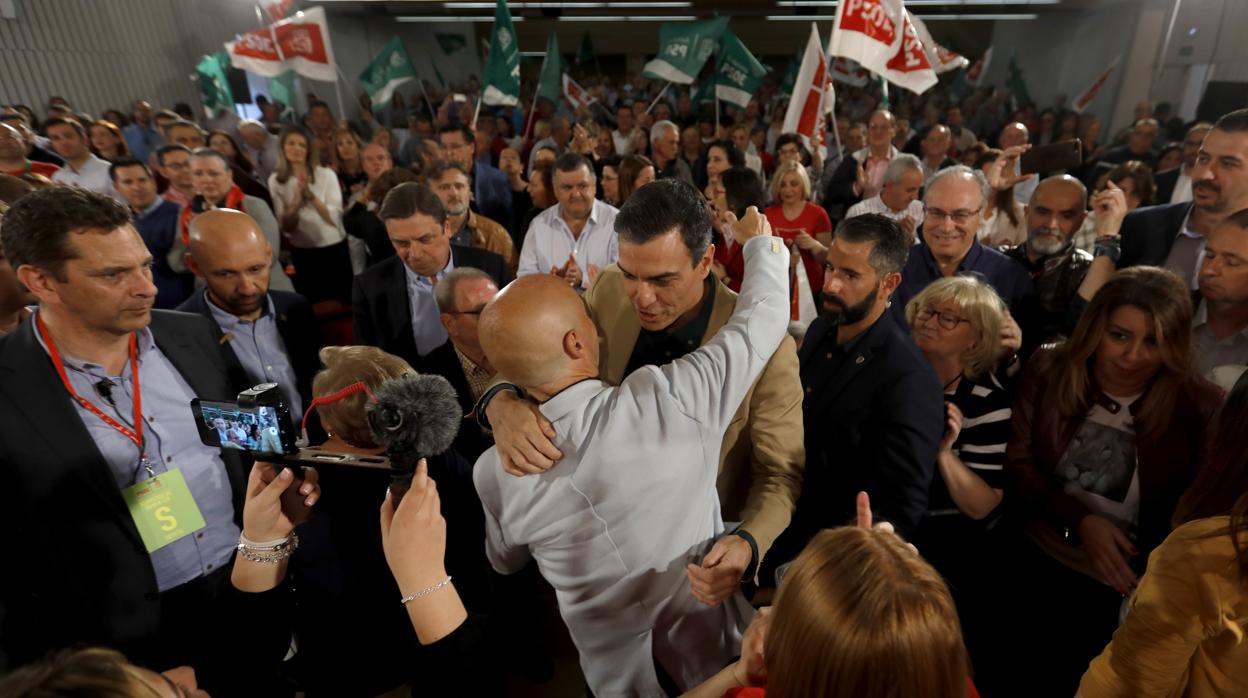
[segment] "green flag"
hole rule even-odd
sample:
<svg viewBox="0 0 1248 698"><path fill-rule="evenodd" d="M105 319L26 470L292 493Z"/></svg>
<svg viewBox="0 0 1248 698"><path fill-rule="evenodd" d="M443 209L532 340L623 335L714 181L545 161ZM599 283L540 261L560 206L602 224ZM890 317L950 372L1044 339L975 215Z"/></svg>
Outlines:
<svg viewBox="0 0 1248 698"><path fill-rule="evenodd" d="M791 96L800 69L800 65L803 52L800 48L787 66L785 75L782 80L779 90L780 96Z"/></svg>
<svg viewBox="0 0 1248 698"><path fill-rule="evenodd" d="M1006 86L1011 96L1014 100L1017 108L1032 102L1024 80L1023 71L1017 60L1017 55L1016 51L1012 51L1010 60L1008 66L1008 76L1006 80Z"/></svg>
<svg viewBox="0 0 1248 698"><path fill-rule="evenodd" d="M220 51L211 55L206 55L202 57L196 68L202 104L209 118L215 117L219 109L223 108L233 110L234 101L228 81L226 72L230 62L228 54L224 51Z"/></svg>
<svg viewBox="0 0 1248 698"><path fill-rule="evenodd" d="M714 51L719 40L727 27L728 17L721 17L699 22L671 22L662 24L660 28L660 48L658 56L644 66L643 76L654 79L665 80L681 84L691 84Z"/></svg>
<svg viewBox="0 0 1248 698"><path fill-rule="evenodd" d="M484 81L485 87L482 97L482 103L489 105L514 105L518 103L520 84L520 56L513 24L506 0L497 0L494 28L490 46Z"/></svg>
<svg viewBox="0 0 1248 698"><path fill-rule="evenodd" d="M595 56L588 30L583 36L578 52L575 59L575 64L579 66L595 61Z"/></svg>
<svg viewBox="0 0 1248 698"><path fill-rule="evenodd" d="M416 72L401 40L396 35L385 45L360 75L360 81L371 99L373 111L378 111L386 107L397 88L402 84L416 79Z"/></svg>
<svg viewBox="0 0 1248 698"><path fill-rule="evenodd" d="M549 35L546 49L546 53L539 76L537 88L537 96L548 99L557 107L560 103L562 92L562 78L563 68L556 33L552 30Z"/></svg>
<svg viewBox="0 0 1248 698"><path fill-rule="evenodd" d="M292 111L296 92L294 84L295 74L293 71L288 71L276 77L269 79L269 95L272 101L278 102L283 105L283 114Z"/></svg>
<svg viewBox="0 0 1248 698"><path fill-rule="evenodd" d="M715 91L715 83L713 79L709 78L700 81L696 90L691 99L695 107L704 103L714 102L716 100Z"/></svg>
<svg viewBox="0 0 1248 698"><path fill-rule="evenodd" d="M739 39L730 31L726 31L721 39L714 80L716 97L732 104L745 108L767 72L767 68L756 59Z"/></svg>

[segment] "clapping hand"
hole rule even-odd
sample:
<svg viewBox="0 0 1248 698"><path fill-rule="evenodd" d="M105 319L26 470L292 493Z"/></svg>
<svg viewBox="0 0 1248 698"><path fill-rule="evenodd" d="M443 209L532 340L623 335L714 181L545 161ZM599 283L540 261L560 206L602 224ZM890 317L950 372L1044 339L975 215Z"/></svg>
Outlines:
<svg viewBox="0 0 1248 698"><path fill-rule="evenodd" d="M1033 178L1036 174L1015 175L1015 164L1023 153L1030 149L1030 144L1019 145L1005 149L1002 155L990 164L985 173L988 182L994 191L1000 191L1012 188L1017 183Z"/></svg>
<svg viewBox="0 0 1248 698"><path fill-rule="evenodd" d="M580 286L582 279L582 272L577 263L573 254L569 254L568 260L560 267L552 267L550 273L567 281L572 288L576 288Z"/></svg>

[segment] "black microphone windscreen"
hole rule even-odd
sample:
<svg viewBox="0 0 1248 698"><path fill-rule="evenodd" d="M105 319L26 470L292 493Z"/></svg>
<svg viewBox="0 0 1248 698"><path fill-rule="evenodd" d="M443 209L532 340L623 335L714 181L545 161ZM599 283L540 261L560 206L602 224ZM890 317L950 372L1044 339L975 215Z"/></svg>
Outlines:
<svg viewBox="0 0 1248 698"><path fill-rule="evenodd" d="M384 447L395 465L414 468L419 457L439 455L449 449L456 436L463 417L457 394L447 379L439 375L409 374L382 383L374 392L377 402L368 404L367 415L371 433L376 443Z"/></svg>

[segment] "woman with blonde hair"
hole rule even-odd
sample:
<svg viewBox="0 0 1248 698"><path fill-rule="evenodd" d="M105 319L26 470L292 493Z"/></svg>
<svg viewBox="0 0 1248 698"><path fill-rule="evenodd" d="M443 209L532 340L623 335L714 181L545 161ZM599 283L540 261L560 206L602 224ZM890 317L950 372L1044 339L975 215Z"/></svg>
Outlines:
<svg viewBox="0 0 1248 698"><path fill-rule="evenodd" d="M1123 269L1093 297L1066 343L1041 349L1031 358L1018 385L1004 467L1020 506L1027 540L1015 547L1011 576L1011 597L1026 601L1027 629L1002 658L1009 676L1026 678L1036 695L1071 695L1090 659L1102 649L1117 626L1123 598L1133 592L1148 555L1168 535L1179 496L1195 477L1208 425L1221 400L1222 390L1195 374L1191 364L1192 305L1188 291L1178 276L1152 266Z"/></svg>
<svg viewBox="0 0 1248 698"><path fill-rule="evenodd" d="M346 237L341 221L343 202L338 177L331 168L320 165L315 141L302 126L286 126L279 137L278 164L268 183L273 201L274 212L279 221L284 236L290 243L295 271L294 284L297 291L311 302L333 299L347 304L351 302L352 271Z"/></svg>
<svg viewBox="0 0 1248 698"><path fill-rule="evenodd" d="M17 669L0 682L0 695L10 698L206 698L209 694L197 689L194 672L185 667L159 674L131 663L119 652L111 649L92 647L61 651L39 662Z"/></svg>
<svg viewBox="0 0 1248 698"><path fill-rule="evenodd" d="M771 181L769 194L774 204L766 209L765 214L776 236L785 240L786 244L798 246L812 291L823 287L823 265L827 255L827 246L831 244L832 225L827 213L822 207L812 203L812 185L807 169L800 161L786 160L778 165Z"/></svg>
<svg viewBox="0 0 1248 698"><path fill-rule="evenodd" d="M363 169L362 151L365 144L362 138L352 129L340 127L334 131L334 146L333 161L340 185L342 201L348 201L366 186L368 178Z"/></svg>
<svg viewBox="0 0 1248 698"><path fill-rule="evenodd" d="M788 569L780 585L774 607L760 612L743 639L741 659L687 694L684 698L845 698L962 698L972 694L958 616L946 585L938 573L897 536L886 530L843 527L819 532Z"/></svg>
<svg viewBox="0 0 1248 698"><path fill-rule="evenodd" d="M966 635L967 648L974 660L989 654L1000 636L991 629L999 609L990 601L996 586L992 570L983 563L996 557L996 537L990 532L997 523L1005 485L1003 467L1006 444L1010 435L1011 395L992 373L1000 352L1000 332L1007 313L1003 302L992 287L972 275L939 278L907 303L905 313L914 341L932 367L945 392L946 426L937 454L936 473L929 490L928 509L911 537L926 559L949 581Z"/></svg>

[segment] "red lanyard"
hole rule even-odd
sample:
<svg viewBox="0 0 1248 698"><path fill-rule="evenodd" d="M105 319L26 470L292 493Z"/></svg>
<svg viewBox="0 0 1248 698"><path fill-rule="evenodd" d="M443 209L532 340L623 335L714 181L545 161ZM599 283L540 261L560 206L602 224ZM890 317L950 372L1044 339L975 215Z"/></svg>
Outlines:
<svg viewBox="0 0 1248 698"><path fill-rule="evenodd" d="M111 427L135 443L139 450L142 461L146 465L146 459L142 429L141 399L136 334L130 333L129 348L134 388L134 429L128 428L105 413L88 400L82 397L76 392L68 379L63 361L54 341L48 333L40 315L36 314L37 327L46 346L51 359L64 386L70 395L85 409L98 417Z"/></svg>

